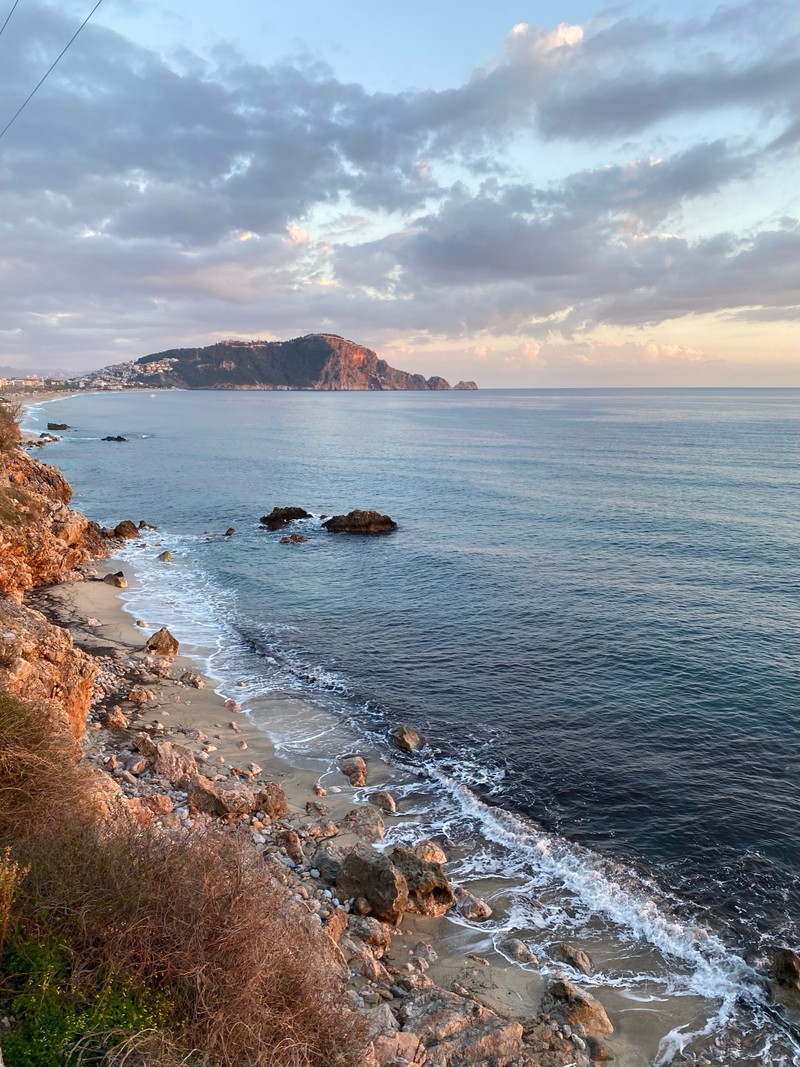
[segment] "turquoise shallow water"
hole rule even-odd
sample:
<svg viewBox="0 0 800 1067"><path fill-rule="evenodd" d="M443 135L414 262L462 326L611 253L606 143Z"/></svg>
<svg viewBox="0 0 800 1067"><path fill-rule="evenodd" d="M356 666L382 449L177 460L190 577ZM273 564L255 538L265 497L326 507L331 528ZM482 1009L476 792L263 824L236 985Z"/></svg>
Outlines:
<svg viewBox="0 0 800 1067"><path fill-rule="evenodd" d="M263 685L306 694L375 739L393 721L410 721L428 733L438 790L481 822L521 817L560 843L617 864L656 887L679 920L700 922L738 953L800 940L798 601L798 394L792 391L492 391L440 394L176 393L80 396L33 410L31 428L55 417L75 427L42 457L61 466L76 488L76 504L103 523L150 517L178 555L185 610L175 624L224 655L255 658ZM300 504L316 516L366 506L389 512L400 526L391 537L367 539L330 536L314 520L303 527L309 543L288 547L257 523L275 505ZM232 525L240 531L234 539L206 539ZM98 439L119 432L129 439L124 445ZM165 579L151 564L151 589ZM598 898L586 906L611 914Z"/></svg>

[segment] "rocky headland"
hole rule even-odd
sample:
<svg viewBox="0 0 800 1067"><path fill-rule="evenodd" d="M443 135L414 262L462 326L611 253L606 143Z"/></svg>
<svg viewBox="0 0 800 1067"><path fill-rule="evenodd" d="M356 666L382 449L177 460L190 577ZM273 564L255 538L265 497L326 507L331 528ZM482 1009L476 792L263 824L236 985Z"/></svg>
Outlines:
<svg viewBox="0 0 800 1067"><path fill-rule="evenodd" d="M425 391L473 390L478 388L474 381L460 381L453 387L441 376L428 377L393 368L373 351L359 344L334 334L310 334L285 341L247 341L229 340L201 348L180 348L147 355L133 362L107 367L88 376L87 383L148 388L295 390L333 391L393 391L402 390Z"/></svg>

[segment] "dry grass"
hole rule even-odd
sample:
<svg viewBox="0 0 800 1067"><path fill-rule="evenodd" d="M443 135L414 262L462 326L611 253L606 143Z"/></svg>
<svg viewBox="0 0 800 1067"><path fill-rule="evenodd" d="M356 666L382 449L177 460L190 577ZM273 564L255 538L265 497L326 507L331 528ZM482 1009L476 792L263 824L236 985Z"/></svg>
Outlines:
<svg viewBox="0 0 800 1067"><path fill-rule="evenodd" d="M301 921L284 889L271 879L256 851L230 834L210 833L170 838L156 831L106 831L94 822L89 774L75 763L70 744L59 742L34 710L0 696L0 844L13 848L9 861L28 867L11 911L10 936L45 939L55 935L69 948L73 986L96 975L113 976L168 1000L171 1025L156 1032L108 1036L113 1062L155 1067L182 1061L224 1067L270 1065L285 1067L347 1067L362 1060L365 1027L346 1002L339 972L331 962L335 951L323 932Z"/></svg>

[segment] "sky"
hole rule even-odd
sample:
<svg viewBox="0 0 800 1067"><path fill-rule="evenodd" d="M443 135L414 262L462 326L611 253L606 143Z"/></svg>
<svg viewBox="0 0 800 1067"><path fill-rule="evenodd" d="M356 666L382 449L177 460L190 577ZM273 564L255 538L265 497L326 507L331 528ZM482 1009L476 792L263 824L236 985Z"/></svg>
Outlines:
<svg viewBox="0 0 800 1067"><path fill-rule="evenodd" d="M379 352L394 367L497 387L800 386L800 168L800 18L795 1L641 3L409 0L402 5L352 0L279 4L271 0L163 0L105 0L29 104L0 139L0 368L74 374L174 347L206 345L225 338L282 339L314 332L338 333ZM19 0L0 36L0 129L5 125L92 8L94 0ZM14 0L2 0L1 25Z"/></svg>

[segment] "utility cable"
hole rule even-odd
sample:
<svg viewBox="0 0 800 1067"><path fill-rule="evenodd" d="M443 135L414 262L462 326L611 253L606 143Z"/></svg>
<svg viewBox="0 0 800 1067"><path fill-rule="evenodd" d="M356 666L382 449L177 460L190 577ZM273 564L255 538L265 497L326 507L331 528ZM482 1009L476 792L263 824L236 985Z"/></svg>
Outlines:
<svg viewBox="0 0 800 1067"><path fill-rule="evenodd" d="M14 3L2 26L0 29L0 36L1 36L13 14L15 9L19 2L19 0L14 0Z"/></svg>
<svg viewBox="0 0 800 1067"><path fill-rule="evenodd" d="M43 76L22 104L14 115L0 132L0 138L2 138L18 117L45 81L101 4L104 0L97 0L94 6Z"/></svg>

